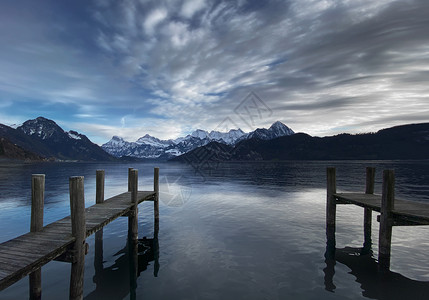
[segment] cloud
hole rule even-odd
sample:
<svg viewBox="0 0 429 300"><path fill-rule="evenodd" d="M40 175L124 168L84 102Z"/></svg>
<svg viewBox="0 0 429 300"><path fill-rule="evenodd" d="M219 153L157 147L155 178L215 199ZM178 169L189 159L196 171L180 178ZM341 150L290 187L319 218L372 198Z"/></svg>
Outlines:
<svg viewBox="0 0 429 300"><path fill-rule="evenodd" d="M203 9L205 5L205 1L203 0L188 0L183 3L181 11L181 15L187 18L191 18L195 13Z"/></svg>
<svg viewBox="0 0 429 300"><path fill-rule="evenodd" d="M158 8L151 12L146 18L143 24L145 30L148 35L152 35L155 27L165 19L166 19L167 15L167 11L166 10L162 8Z"/></svg>
<svg viewBox="0 0 429 300"><path fill-rule="evenodd" d="M112 135L114 128L127 135L144 128L131 120L161 120L157 123L166 133L155 131L162 136L181 135L197 127L210 130L229 117L239 126L245 126L233 111L251 91L255 91L273 112L271 116L258 120L257 127L267 126L279 119L295 130L321 135L337 132L338 128L349 128L355 132L378 129L413 120L424 121L429 93L429 42L427 38L429 3L423 0L397 1L392 0L368 1L303 0L287 1L221 1L209 0L168 1L99 1L92 3L82 2L71 8L64 4L54 8L59 18L52 20L43 15L43 10L20 9L2 4L2 25L0 29L4 42L0 52L0 97L23 103L32 99L54 107L67 107L77 119L94 116L94 132L99 127L101 136ZM124 127L119 120L127 115ZM105 122L116 125L104 126Z"/></svg>

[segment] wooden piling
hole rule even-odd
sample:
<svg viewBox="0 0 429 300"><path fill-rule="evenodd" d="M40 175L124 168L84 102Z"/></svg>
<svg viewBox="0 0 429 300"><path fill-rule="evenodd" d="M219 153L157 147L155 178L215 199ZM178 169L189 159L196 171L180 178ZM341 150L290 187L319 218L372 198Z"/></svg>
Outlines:
<svg viewBox="0 0 429 300"><path fill-rule="evenodd" d="M335 228L336 214L336 202L334 195L336 192L336 170L334 167L330 167L328 168L327 169L327 196L326 217L326 224L327 226Z"/></svg>
<svg viewBox="0 0 429 300"><path fill-rule="evenodd" d="M43 230L43 215L44 201L45 179L45 174L32 174L32 198L31 215L31 219L30 232L37 232ZM29 276L29 292L31 300L41 299L41 270L40 268L33 272Z"/></svg>
<svg viewBox="0 0 429 300"><path fill-rule="evenodd" d="M365 251L370 249L371 247L372 241L371 237L372 225L372 209L365 206L364 211L364 247L363 247ZM366 185L365 194L374 194L375 176L375 168L373 167L367 167L366 170Z"/></svg>
<svg viewBox="0 0 429 300"><path fill-rule="evenodd" d="M71 268L70 287L70 299L74 300L83 299L84 266L85 256L85 238L86 234L85 213L84 186L84 176L79 176L69 178L70 200L72 235L76 238L73 248L73 252L74 256Z"/></svg>
<svg viewBox="0 0 429 300"><path fill-rule="evenodd" d="M133 203L134 204L132 208L129 213L129 231L128 231L130 239L137 240L138 238L138 203L137 199L138 189L138 170L132 169L130 173L129 181L131 190L131 203Z"/></svg>
<svg viewBox="0 0 429 300"><path fill-rule="evenodd" d="M94 281L97 285L101 282L102 278L100 278L102 273L103 267L103 228L95 233L95 244L94 263L95 271ZM105 176L105 170L96 170L96 203L98 204L104 202L104 198Z"/></svg>
<svg viewBox="0 0 429 300"><path fill-rule="evenodd" d="M103 203L104 201L104 197L105 179L105 171L103 170L97 170L96 173L96 203Z"/></svg>
<svg viewBox="0 0 429 300"><path fill-rule="evenodd" d="M154 190L155 194L154 201L154 229L155 235L157 235L159 230L159 168L157 167L155 168L154 169Z"/></svg>
<svg viewBox="0 0 429 300"><path fill-rule="evenodd" d="M391 241L392 233L392 226L393 222L392 215L392 211L394 208L394 184L395 178L393 170L384 170L383 173L382 198L381 205L380 223L379 238L379 253L378 258L379 262L379 266L381 270L388 270L390 267Z"/></svg>

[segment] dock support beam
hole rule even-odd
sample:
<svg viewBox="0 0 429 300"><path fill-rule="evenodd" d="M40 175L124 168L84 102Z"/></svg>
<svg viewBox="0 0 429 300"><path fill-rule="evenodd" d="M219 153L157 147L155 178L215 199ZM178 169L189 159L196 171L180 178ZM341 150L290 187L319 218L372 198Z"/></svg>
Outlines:
<svg viewBox="0 0 429 300"><path fill-rule="evenodd" d="M85 260L85 239L86 235L85 212L84 187L84 176L79 176L69 178L70 199L72 234L76 238L73 248L74 257L71 268L70 287L70 299L73 300L83 299L84 268Z"/></svg>
<svg viewBox="0 0 429 300"><path fill-rule="evenodd" d="M378 257L380 270L389 270L390 266L391 245L392 229L393 222L392 215L392 211L394 208L394 186L395 178L393 170L384 170L383 175L382 195L381 210L380 219L379 242L379 253Z"/></svg>
<svg viewBox="0 0 429 300"><path fill-rule="evenodd" d="M44 201L45 179L45 175L41 174L33 174L32 177L32 194L31 219L30 232L37 232L43 230L43 215ZM33 272L29 276L30 300L37 300L41 299L41 270L40 268Z"/></svg>
<svg viewBox="0 0 429 300"><path fill-rule="evenodd" d="M364 251L370 250L372 242L371 236L372 226L372 210L369 208L364 208L364 247L363 245ZM375 168L371 167L367 167L366 170L366 188L365 193L368 194L374 194L375 176Z"/></svg>

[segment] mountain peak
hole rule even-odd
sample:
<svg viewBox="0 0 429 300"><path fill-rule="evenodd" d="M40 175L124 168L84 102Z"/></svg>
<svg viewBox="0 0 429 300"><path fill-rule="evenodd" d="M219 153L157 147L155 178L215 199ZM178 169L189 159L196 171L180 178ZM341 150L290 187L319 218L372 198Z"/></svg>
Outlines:
<svg viewBox="0 0 429 300"><path fill-rule="evenodd" d="M291 135L295 132L283 123L279 121L277 121L271 125L269 129L271 131L273 131L277 133L277 135Z"/></svg>
<svg viewBox="0 0 429 300"><path fill-rule="evenodd" d="M40 138L45 139L64 134L64 130L53 121L49 119L42 117L35 118L37 119L28 120L16 129L23 131L26 134L30 136L34 135Z"/></svg>
<svg viewBox="0 0 429 300"><path fill-rule="evenodd" d="M209 133L207 131L199 129L198 129L191 133L191 136L194 137L201 139L207 138L209 135Z"/></svg>

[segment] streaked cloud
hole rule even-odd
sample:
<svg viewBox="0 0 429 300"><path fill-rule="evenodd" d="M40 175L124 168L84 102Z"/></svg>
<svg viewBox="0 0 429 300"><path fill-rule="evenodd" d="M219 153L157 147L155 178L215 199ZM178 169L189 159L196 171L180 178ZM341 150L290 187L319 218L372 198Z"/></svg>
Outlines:
<svg viewBox="0 0 429 300"><path fill-rule="evenodd" d="M96 140L109 139L106 133L126 136L133 140L147 133L161 137L177 137L197 128L213 129L228 117L245 130L252 130L233 111L251 91L255 91L273 112L270 117L260 119L256 126L263 127L280 120L295 130L317 135L327 135L337 133L346 128L353 132L373 131L398 124L429 121L427 103L429 95L429 41L427 34L429 27L429 2L423 0L337 1L333 0L251 1L188 0L184 1L99 1L90 2L61 3L46 1L35 11L30 0L24 9L11 2L0 4L2 46L0 50L0 98L14 103L4 108L13 114L18 108L25 110L20 115L31 118L43 115L70 124L79 125L79 130ZM141 126L147 119L158 126ZM46 18L50 10L57 18ZM120 123L123 116L127 116L125 124ZM40 105L26 105L29 101Z"/></svg>

